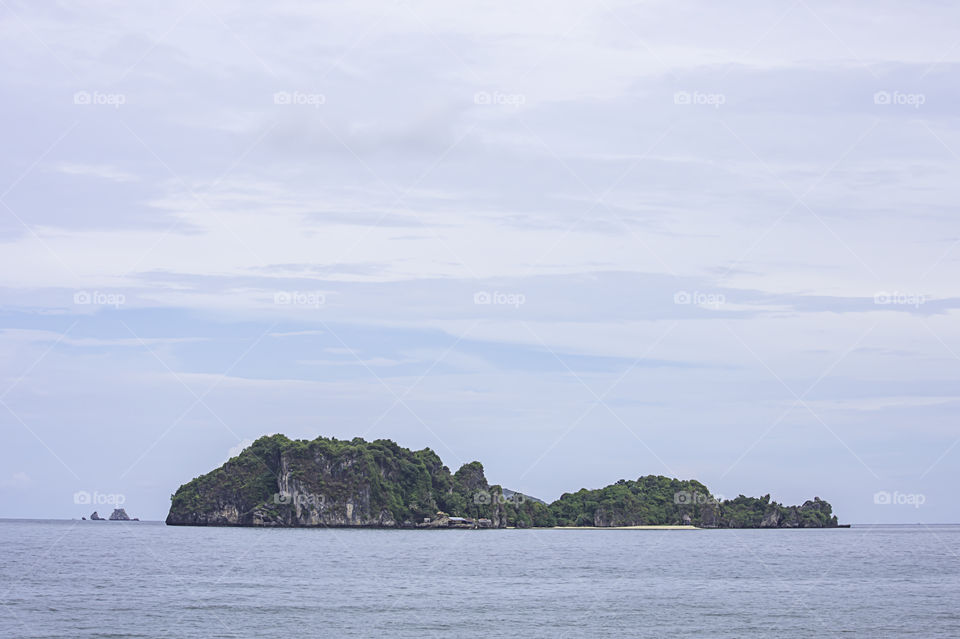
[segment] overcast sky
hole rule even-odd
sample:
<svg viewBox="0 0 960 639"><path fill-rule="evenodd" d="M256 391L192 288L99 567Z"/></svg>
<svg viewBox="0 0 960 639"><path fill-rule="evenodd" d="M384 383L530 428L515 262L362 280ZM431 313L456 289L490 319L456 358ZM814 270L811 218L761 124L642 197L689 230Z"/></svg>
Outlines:
<svg viewBox="0 0 960 639"><path fill-rule="evenodd" d="M699 479L721 496L766 494L789 505L820 495L847 522L959 522L960 237L959 8L952 3L717 2L281 2L53 3L4 0L0 7L0 113L0 517L80 517L120 495L130 516L161 519L177 486L215 467L260 435L389 438L411 448L432 447L452 469L478 458L491 481L544 498L651 473ZM74 503L83 490L95 505Z"/></svg>

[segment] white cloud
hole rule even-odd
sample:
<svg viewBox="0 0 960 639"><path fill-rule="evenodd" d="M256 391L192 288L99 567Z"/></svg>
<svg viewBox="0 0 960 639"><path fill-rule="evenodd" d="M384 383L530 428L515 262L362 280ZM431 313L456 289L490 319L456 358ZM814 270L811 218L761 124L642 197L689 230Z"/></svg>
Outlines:
<svg viewBox="0 0 960 639"><path fill-rule="evenodd" d="M34 481L29 477L27 473L21 471L13 473L9 478L0 480L0 488L23 488L34 483Z"/></svg>
<svg viewBox="0 0 960 639"><path fill-rule="evenodd" d="M276 338L283 337L296 337L307 336L324 335L326 331L318 330L302 330L300 331L294 331L272 332L269 335Z"/></svg>
<svg viewBox="0 0 960 639"><path fill-rule="evenodd" d="M87 176L115 182L130 182L137 181L138 177L113 166L107 165L73 164L75 163L59 163L54 166L54 169L62 173L70 175Z"/></svg>
<svg viewBox="0 0 960 639"><path fill-rule="evenodd" d="M318 366L352 366L375 367L391 367L405 364L418 362L418 360L400 360L381 357L375 357L371 358L352 359L336 360L297 360L298 364Z"/></svg>

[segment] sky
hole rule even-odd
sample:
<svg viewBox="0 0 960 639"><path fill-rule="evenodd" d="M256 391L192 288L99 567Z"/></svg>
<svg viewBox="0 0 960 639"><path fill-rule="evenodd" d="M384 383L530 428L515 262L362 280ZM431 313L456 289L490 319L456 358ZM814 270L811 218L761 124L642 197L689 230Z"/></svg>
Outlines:
<svg viewBox="0 0 960 639"><path fill-rule="evenodd" d="M131 516L162 520L179 485L220 465L260 435L389 438L408 448L433 448L452 470L476 458L491 481L544 499L649 474L699 479L720 496L765 495L786 504L826 498L844 523L958 523L960 368L960 130L956 106L960 97L960 6L946 2L617 2L450 3L429 1L236 3L214 0L147 4L0 2L0 116L0 517L77 518L121 504Z"/></svg>

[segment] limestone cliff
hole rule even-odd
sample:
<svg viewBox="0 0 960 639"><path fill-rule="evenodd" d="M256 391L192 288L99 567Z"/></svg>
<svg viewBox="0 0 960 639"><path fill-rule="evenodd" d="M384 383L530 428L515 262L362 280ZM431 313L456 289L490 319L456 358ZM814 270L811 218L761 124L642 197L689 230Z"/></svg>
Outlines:
<svg viewBox="0 0 960 639"><path fill-rule="evenodd" d="M311 441L295 441L280 435L262 438L222 466L185 484L173 495L167 525L253 526L412 527L442 511L453 516L490 519L495 527L531 524L531 516L523 517L525 507L514 508L503 496L500 487L488 485L481 463L472 461L453 475L432 450L409 451L388 440L367 442L359 438L349 441L321 438Z"/></svg>

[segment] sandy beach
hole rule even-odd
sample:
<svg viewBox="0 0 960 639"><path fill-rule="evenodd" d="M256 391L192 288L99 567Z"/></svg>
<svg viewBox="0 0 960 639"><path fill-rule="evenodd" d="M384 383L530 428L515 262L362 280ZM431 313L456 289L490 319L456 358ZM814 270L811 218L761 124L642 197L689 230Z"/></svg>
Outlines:
<svg viewBox="0 0 960 639"><path fill-rule="evenodd" d="M637 526L603 527L589 526L559 526L550 528L557 530L699 530L698 527L691 525L639 525Z"/></svg>

